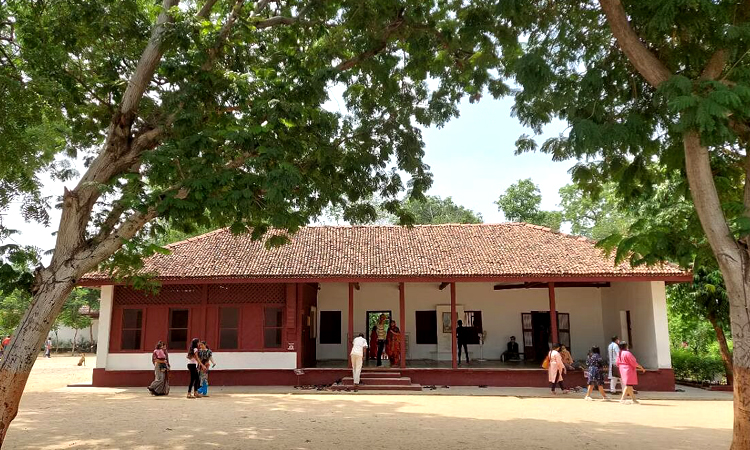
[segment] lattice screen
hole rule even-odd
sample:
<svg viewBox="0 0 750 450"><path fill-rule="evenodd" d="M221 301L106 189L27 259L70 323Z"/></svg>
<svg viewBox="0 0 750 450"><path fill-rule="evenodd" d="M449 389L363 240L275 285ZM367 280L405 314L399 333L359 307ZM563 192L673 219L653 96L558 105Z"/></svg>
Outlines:
<svg viewBox="0 0 750 450"><path fill-rule="evenodd" d="M138 290L125 286L115 286L114 299L115 304L120 305L149 304L201 304L201 285L162 285L158 293L154 295L148 291Z"/></svg>
<svg viewBox="0 0 750 450"><path fill-rule="evenodd" d="M285 284L255 283L253 284L219 284L209 285L208 302L210 304L245 303L262 303L285 304Z"/></svg>

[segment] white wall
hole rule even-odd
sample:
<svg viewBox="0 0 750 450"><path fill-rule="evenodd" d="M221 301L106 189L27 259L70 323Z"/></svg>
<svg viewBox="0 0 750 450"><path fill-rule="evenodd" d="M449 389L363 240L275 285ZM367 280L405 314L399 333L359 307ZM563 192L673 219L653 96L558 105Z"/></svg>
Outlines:
<svg viewBox="0 0 750 450"><path fill-rule="evenodd" d="M487 340L484 346L484 359L499 359L511 335L522 345L521 313L533 311L549 311L548 289L523 289L494 291L494 283L456 283L457 303L467 311L481 310L483 326L487 333ZM365 330L366 310L391 310L400 327L409 335L410 345L409 359L436 359L437 345L416 345L415 310L435 310L436 305L450 304L450 288L438 289L439 283L405 283L406 327L400 315L398 283L360 283L361 289L354 291L354 331L365 333L369 341L369 333ZM557 288L556 293L557 312L569 313L571 324L571 350L575 359L583 359L592 345L604 345L600 288ZM318 311L339 310L342 314L341 344L320 344L318 338L317 357L321 360L346 358L346 335L348 324L348 287L346 283L322 283L318 296ZM470 345L469 350L474 358L479 357L479 345Z"/></svg>
<svg viewBox="0 0 750 450"><path fill-rule="evenodd" d="M53 340L57 339L62 344L73 340L76 335L74 329L72 328L60 326L57 331L51 330L49 335ZM91 331L93 331L93 337L95 344L98 340L99 319L92 319L92 330L90 331L88 327L78 330L76 341L79 342L82 338L87 342L91 340Z"/></svg>
<svg viewBox="0 0 750 450"><path fill-rule="evenodd" d="M100 323L98 331L100 338L97 344L97 351L96 368L106 368L109 354L109 342L112 317L113 299L114 286L110 285L101 287L100 298L100 315L99 319Z"/></svg>
<svg viewBox="0 0 750 450"><path fill-rule="evenodd" d="M622 336L620 315L622 311L630 311L631 321L632 352L641 365L647 368L671 368L667 322L665 290L663 282L618 282L611 283L611 287L603 289L602 302L602 321L604 325L604 335L608 337L617 335L623 340L627 340L627 336Z"/></svg>
<svg viewBox="0 0 750 450"><path fill-rule="evenodd" d="M213 358L217 365L213 370L262 369L295 369L297 362L296 352L213 352ZM147 353L113 353L108 356L106 369L126 371L131 370L154 370L151 361L151 352ZM182 352L172 351L169 355L171 365L173 370L187 370L187 360Z"/></svg>

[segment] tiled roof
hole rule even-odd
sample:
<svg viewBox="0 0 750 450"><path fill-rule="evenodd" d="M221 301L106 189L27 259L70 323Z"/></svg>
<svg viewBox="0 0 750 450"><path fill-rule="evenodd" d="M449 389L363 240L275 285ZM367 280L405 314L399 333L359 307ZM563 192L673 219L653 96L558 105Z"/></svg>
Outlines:
<svg viewBox="0 0 750 450"><path fill-rule="evenodd" d="M671 279L685 277L686 273L671 265L632 268L627 262L617 265L589 240L553 231L547 228L521 223L471 224L422 225L410 228L394 226L312 226L303 228L291 237L291 243L269 250L262 241L253 241L248 234L234 235L227 229L218 230L167 246L173 252L168 255L156 254L146 260L143 272L158 274L158 279L219 279L236 278L259 279L408 279L495 278L499 279L590 278L617 278L640 277ZM104 274L88 274L86 281L107 279Z"/></svg>

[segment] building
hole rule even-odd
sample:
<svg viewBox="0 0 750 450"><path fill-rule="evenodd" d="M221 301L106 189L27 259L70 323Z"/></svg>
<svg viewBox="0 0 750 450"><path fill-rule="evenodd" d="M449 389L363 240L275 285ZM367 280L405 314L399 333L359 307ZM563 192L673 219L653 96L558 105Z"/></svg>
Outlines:
<svg viewBox="0 0 750 450"><path fill-rule="evenodd" d="M208 340L219 366L210 378L217 385L272 385L329 384L347 375L347 357L352 336L362 333L368 337L373 318L383 313L396 320L404 335L400 372L420 384L515 386L546 386L546 372L538 366L552 340L568 344L575 359L585 359L590 346L606 348L612 335L619 335L631 343L635 355L648 372L641 377L641 389L674 390L674 379L670 358L664 283L691 281L691 275L670 265L631 268L628 263L616 264L589 240L522 223L466 225L307 227L300 229L285 246L270 248L246 235L234 235L224 229L169 245L172 254L150 256L142 271L153 274L163 285L156 295L111 282L105 274L90 274L81 284L102 287L97 364L92 382L98 386L134 386L147 384L153 376L150 354L158 339L169 343L177 384L188 379L182 356L192 336ZM471 329L469 351L476 363L458 367L454 326L459 318ZM500 361L510 336L516 336L524 355L521 361ZM584 384L581 372L568 375L571 383Z"/></svg>

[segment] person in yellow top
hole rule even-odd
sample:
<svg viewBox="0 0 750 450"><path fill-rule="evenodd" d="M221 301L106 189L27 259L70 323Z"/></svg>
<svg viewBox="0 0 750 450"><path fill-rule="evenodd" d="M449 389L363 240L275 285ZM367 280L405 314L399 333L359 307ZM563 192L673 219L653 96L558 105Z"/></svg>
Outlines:
<svg viewBox="0 0 750 450"><path fill-rule="evenodd" d="M385 314L381 314L378 322L376 327L377 339L377 366L382 366L382 355L385 347L387 336L387 317Z"/></svg>
<svg viewBox="0 0 750 450"><path fill-rule="evenodd" d="M573 366L574 362L571 354L566 347L567 346L561 345L560 353L562 360L563 363L567 370L573 370L574 368Z"/></svg>

